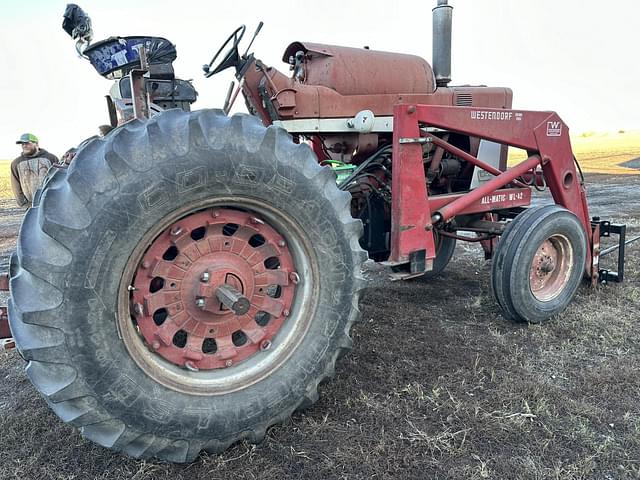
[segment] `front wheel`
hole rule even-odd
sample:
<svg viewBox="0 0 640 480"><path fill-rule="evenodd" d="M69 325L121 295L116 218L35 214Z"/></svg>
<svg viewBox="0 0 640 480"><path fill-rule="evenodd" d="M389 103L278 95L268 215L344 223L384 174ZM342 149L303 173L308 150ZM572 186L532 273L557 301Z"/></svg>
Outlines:
<svg viewBox="0 0 640 480"><path fill-rule="evenodd" d="M556 204L531 208L517 216L505 230L497 246L495 256L493 260L491 277L494 296L502 308L504 316L514 321L539 323L563 312L574 296L583 276L587 246L587 237L581 223L574 214Z"/></svg>
<svg viewBox="0 0 640 480"><path fill-rule="evenodd" d="M172 109L145 122L131 122L104 139L95 140L81 149L72 166L43 192L40 204L25 217L11 282L10 321L19 348L28 361L27 374L55 412L65 421L81 428L87 438L139 458L152 456L176 462L192 461L202 449L218 453L242 438L257 443L264 438L267 428L317 400L317 384L333 375L336 358L351 346L350 328L359 315L360 269L366 255L357 245L362 225L349 215L350 195L337 189L332 171L319 166L307 145L296 145L282 128L266 128L245 114L230 118L217 111L184 112Z"/></svg>

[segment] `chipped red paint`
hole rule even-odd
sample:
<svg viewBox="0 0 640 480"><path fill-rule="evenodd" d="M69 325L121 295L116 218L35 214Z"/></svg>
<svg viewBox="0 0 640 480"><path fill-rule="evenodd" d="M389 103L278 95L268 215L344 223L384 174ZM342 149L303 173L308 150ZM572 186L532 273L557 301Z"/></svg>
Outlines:
<svg viewBox="0 0 640 480"><path fill-rule="evenodd" d="M249 213L230 209L218 208L193 214L176 222L164 231L152 244L141 260L132 287L131 310L142 336L150 348L171 363L193 369L204 370L223 368L234 365L266 347L286 321L294 298L295 284L291 279L295 274L293 259L283 237L264 221ZM216 296L216 288L224 283L230 285L250 300L251 307L245 315L237 315L222 305Z"/></svg>

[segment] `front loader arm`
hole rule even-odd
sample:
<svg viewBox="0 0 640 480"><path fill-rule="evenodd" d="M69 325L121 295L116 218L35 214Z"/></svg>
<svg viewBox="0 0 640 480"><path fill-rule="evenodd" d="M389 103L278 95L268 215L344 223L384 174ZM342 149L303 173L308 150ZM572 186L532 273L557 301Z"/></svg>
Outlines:
<svg viewBox="0 0 640 480"><path fill-rule="evenodd" d="M566 125L555 112L546 112L500 109L399 104L394 108L394 178L418 178L421 168L414 167L422 164L422 149L416 144L432 142L435 137L425 136L421 127L435 127L520 148L529 151L529 158L472 191L433 211L429 210L426 188L416 196L403 187L400 182L392 188L393 202L396 206L410 202L408 195L413 195L411 201L420 203L421 207L402 211L402 218L392 219L392 238L395 245L396 259L403 259L418 243L427 250L427 258L431 249L426 232L431 229L431 223L445 222L466 209L470 204L510 183L516 183L517 178L541 165L544 177L556 203L574 213L580 221L588 238L593 238L584 185L578 175ZM588 242L585 270L587 276L592 277L592 242ZM407 230L406 225L414 225L422 228ZM485 167L481 161L471 158L478 166ZM430 212L430 218L422 218L425 212ZM408 166L412 166L411 171L404 171Z"/></svg>

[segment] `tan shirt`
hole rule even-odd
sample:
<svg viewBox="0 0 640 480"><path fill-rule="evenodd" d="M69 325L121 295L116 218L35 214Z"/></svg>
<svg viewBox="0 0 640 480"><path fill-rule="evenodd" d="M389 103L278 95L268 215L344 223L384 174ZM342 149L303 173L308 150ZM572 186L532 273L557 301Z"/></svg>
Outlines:
<svg viewBox="0 0 640 480"><path fill-rule="evenodd" d="M11 183L14 196L19 206L31 206L35 192L41 185L49 169L53 163L57 163L58 159L53 155L43 149L39 149L33 156L26 156L22 155L14 160L11 165Z"/></svg>

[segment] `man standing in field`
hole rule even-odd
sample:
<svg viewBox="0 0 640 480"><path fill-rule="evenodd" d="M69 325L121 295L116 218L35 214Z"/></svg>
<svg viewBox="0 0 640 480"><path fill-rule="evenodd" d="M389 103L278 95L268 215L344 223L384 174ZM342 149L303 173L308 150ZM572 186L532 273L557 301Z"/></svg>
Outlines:
<svg viewBox="0 0 640 480"><path fill-rule="evenodd" d="M59 161L56 156L39 147L38 143L38 139L35 135L28 133L24 133L16 143L21 145L22 150L22 154L11 163L11 184L14 196L19 206L23 207L32 205L34 195L37 190L46 176L47 172L51 165Z"/></svg>

